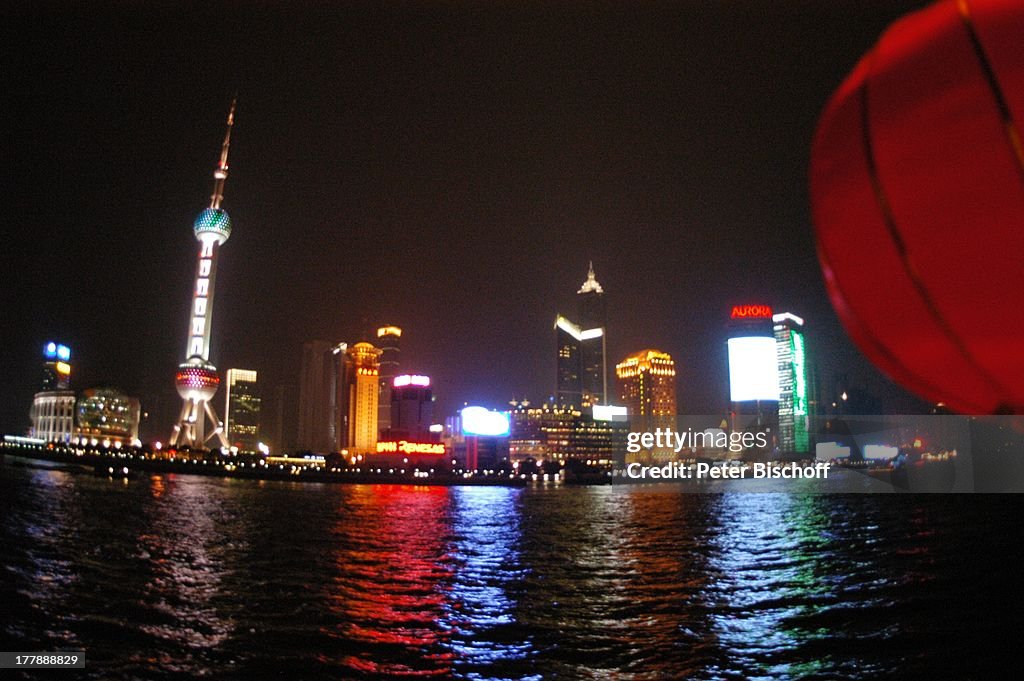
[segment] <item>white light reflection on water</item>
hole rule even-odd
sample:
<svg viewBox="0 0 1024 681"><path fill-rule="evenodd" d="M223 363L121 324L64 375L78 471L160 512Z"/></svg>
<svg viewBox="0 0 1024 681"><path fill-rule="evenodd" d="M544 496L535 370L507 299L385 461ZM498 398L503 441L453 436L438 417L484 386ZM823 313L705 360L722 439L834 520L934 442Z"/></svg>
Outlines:
<svg viewBox="0 0 1024 681"><path fill-rule="evenodd" d="M232 634L234 623L218 611L215 602L221 594L222 580L230 573L221 553L229 543L223 527L232 521L223 508L226 485L219 482L191 479L178 483L173 476L154 476L149 481L149 501L144 508L148 516L145 532L139 535L136 542L137 557L151 573L142 593L140 605L147 613L146 621L138 626L141 630L182 650L185 656L166 655L164 663L178 669L190 669L189 658L224 643Z"/></svg>
<svg viewBox="0 0 1024 681"><path fill-rule="evenodd" d="M836 674L861 678L885 671L881 666L873 668L862 656L854 668L845 668L840 656L823 654L813 642L827 640L884 637L895 633L883 627L869 632L833 631L826 623L841 621L843 607L877 608L885 605L882 599L870 593L872 562L849 557L852 543L870 539L856 519L837 518L823 507L830 500L812 495L760 494L721 494L715 514L718 524L708 561L709 581L703 597L710 609L710 629L731 667L730 673L712 667L709 678L728 678L741 669L746 678L778 679ZM853 578L861 589L852 605L850 593L844 593L844 582ZM875 586L883 588L888 581L880 574L875 574Z"/></svg>
<svg viewBox="0 0 1024 681"><path fill-rule="evenodd" d="M517 631L514 612L516 601L508 586L521 581L525 573L521 565L518 547L521 537L517 502L522 490L502 487L464 487L452 489L452 540L451 557L456 568L450 582L445 619L451 630L449 645L461 672L466 673L478 666L482 671L495 662L521 659L529 654L530 646Z"/></svg>

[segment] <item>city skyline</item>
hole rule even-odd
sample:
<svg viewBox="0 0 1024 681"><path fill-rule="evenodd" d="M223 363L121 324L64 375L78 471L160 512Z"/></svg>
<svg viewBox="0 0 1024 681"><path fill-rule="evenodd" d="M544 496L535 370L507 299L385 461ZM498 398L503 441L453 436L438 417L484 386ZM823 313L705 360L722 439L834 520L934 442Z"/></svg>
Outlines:
<svg viewBox="0 0 1024 681"><path fill-rule="evenodd" d="M237 88L246 117L236 140L231 211L237 233L221 269L213 363L258 369L268 391L298 380L302 343L318 337L371 340L378 325L392 322L409 332L402 365L433 376L441 414L468 400L499 406L515 394L539 401L554 393L549 319L560 310L571 310L581 271L592 259L608 294L608 354L616 359L643 347L660 347L677 359L682 401L697 411L721 410L725 370L723 308L752 300L799 312L814 326L822 376L843 372L894 408L917 402L882 378L848 342L825 297L814 252L805 188L809 140L824 100L891 19L921 2L868 10L847 2L842 10L777 8L761 21L739 7L710 9L697 21L683 7L647 6L628 19L607 8L468 12L437 8L406 16L396 9L347 8L327 17L320 11L244 13L226 28L218 8L208 9L223 40L207 47L185 37L206 18L108 8L91 15L40 8L13 13L7 26L22 35L7 52L14 96L9 209L25 223L23 233L8 235L10 270L17 285L4 293L8 348L0 368L12 395L0 414L6 432L25 426L40 342L60 337L76 350L76 387L117 384L163 419L176 409L166 373L178 364L187 301L179 294L195 274L189 226L231 94ZM335 40L308 43L277 65L257 52L288 43L313 23ZM711 58L741 86L732 88L700 77ZM111 26L126 22L136 30L109 51ZM190 44L189 63L217 64L207 73L188 68L175 45ZM155 21L167 30L152 41L141 38ZM399 39L367 50L384 31ZM807 45L815 45L817 64L805 63ZM307 61L337 68L303 69ZM245 45L238 35L262 36ZM766 39L778 48L763 55Z"/></svg>

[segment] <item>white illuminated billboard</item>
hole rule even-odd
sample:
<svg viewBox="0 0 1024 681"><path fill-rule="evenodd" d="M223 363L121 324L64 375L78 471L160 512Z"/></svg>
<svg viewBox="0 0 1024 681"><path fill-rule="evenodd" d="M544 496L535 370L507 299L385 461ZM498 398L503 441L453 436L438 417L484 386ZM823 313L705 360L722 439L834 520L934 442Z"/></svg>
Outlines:
<svg viewBox="0 0 1024 681"><path fill-rule="evenodd" d="M775 337L749 337L729 338L728 343L730 391L730 401L737 402L758 400L765 401L779 401L778 362Z"/></svg>
<svg viewBox="0 0 1024 681"><path fill-rule="evenodd" d="M502 412L491 411L483 407L471 406L461 410L462 430L464 435L489 436L505 436L510 434L510 423L508 415Z"/></svg>
<svg viewBox="0 0 1024 681"><path fill-rule="evenodd" d="M605 405L593 405L593 419L599 421L626 421L629 412L625 406Z"/></svg>

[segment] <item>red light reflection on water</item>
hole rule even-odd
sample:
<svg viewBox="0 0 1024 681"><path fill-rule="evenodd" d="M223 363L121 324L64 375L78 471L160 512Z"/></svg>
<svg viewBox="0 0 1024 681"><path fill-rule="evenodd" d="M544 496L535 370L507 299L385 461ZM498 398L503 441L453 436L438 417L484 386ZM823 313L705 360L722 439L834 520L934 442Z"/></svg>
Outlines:
<svg viewBox="0 0 1024 681"><path fill-rule="evenodd" d="M443 623L455 568L449 550L451 536L450 497L448 488L380 485L355 488L332 531L335 573L327 588L327 606L339 614L339 626L321 631L351 647L354 642L361 650L341 656L340 665L363 674L430 676L450 674L454 655L443 648L452 633Z"/></svg>

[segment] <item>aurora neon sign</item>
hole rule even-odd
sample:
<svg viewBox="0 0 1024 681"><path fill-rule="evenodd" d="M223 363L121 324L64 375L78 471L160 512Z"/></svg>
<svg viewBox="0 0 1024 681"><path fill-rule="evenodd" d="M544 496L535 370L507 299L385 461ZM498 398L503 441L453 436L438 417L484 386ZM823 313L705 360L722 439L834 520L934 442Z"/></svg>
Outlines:
<svg viewBox="0 0 1024 681"><path fill-rule="evenodd" d="M773 315L771 306L765 305L736 305L732 307L731 316L732 319L771 319Z"/></svg>

